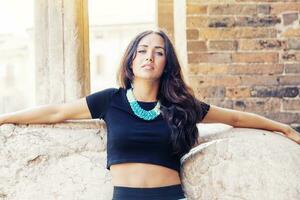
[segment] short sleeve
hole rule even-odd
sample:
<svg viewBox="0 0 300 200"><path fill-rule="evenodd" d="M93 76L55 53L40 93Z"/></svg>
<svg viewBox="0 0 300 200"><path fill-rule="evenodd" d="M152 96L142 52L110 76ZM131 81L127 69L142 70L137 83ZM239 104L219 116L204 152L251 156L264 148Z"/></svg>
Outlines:
<svg viewBox="0 0 300 200"><path fill-rule="evenodd" d="M101 119L104 117L107 110L109 106L114 93L118 91L118 89L114 88L109 88L86 96L86 101L90 112L92 117L92 119L98 118Z"/></svg>
<svg viewBox="0 0 300 200"><path fill-rule="evenodd" d="M198 115L198 122L201 122L204 118L208 112L210 108L210 105L209 104L204 102L197 99L196 100L196 108Z"/></svg>

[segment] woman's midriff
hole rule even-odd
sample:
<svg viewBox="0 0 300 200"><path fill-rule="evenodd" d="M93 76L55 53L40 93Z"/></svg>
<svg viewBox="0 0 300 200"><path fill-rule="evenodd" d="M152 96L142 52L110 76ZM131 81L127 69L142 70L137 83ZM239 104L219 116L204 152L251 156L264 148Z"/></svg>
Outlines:
<svg viewBox="0 0 300 200"><path fill-rule="evenodd" d="M175 170L162 166L152 164L144 163L123 163L119 164L115 164L110 167L110 171L112 175L112 181L114 186L134 187L138 188L141 187L145 188L156 187L160 187L172 185L181 184L179 173Z"/></svg>

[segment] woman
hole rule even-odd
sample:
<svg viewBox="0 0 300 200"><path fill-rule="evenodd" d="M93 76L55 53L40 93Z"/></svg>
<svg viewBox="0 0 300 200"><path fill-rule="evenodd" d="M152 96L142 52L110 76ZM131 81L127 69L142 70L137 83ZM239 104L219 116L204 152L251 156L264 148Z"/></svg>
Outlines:
<svg viewBox="0 0 300 200"><path fill-rule="evenodd" d="M162 31L145 31L136 36L129 45L122 60L118 74L120 88L111 88L103 90L73 102L56 105L48 105L21 111L0 116L0 124L7 123L55 123L70 119L78 119L97 118L102 119L106 122L108 135L107 150L107 169L111 171L114 188L113 200L142 199L171 200L186 199L182 189L179 175L180 167L180 158L197 144L198 133L196 124L200 122L207 123L215 122L228 124L234 127L250 127L282 132L286 136L300 144L300 135L289 126L263 117L255 114L222 108L202 102L196 99L192 91L185 83L183 79L181 69L172 44L166 34Z"/></svg>

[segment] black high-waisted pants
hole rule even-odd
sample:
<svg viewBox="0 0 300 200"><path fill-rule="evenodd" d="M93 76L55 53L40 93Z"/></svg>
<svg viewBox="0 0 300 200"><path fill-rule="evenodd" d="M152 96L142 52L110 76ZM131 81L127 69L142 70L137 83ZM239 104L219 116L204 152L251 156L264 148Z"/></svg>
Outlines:
<svg viewBox="0 0 300 200"><path fill-rule="evenodd" d="M114 186L113 195L113 199L111 200L186 200L186 198L182 189L182 184L178 184L176 185L165 186L161 187L145 188L123 187L125 186Z"/></svg>

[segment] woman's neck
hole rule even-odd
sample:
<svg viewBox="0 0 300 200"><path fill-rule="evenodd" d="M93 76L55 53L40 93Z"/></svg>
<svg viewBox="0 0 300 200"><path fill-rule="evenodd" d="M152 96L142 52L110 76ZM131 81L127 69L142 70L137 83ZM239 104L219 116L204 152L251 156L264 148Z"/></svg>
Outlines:
<svg viewBox="0 0 300 200"><path fill-rule="evenodd" d="M134 81L133 86L133 92L134 96L137 101L150 102L158 101L157 100L157 96L159 87L159 83L149 82L142 81L144 82L138 81Z"/></svg>

